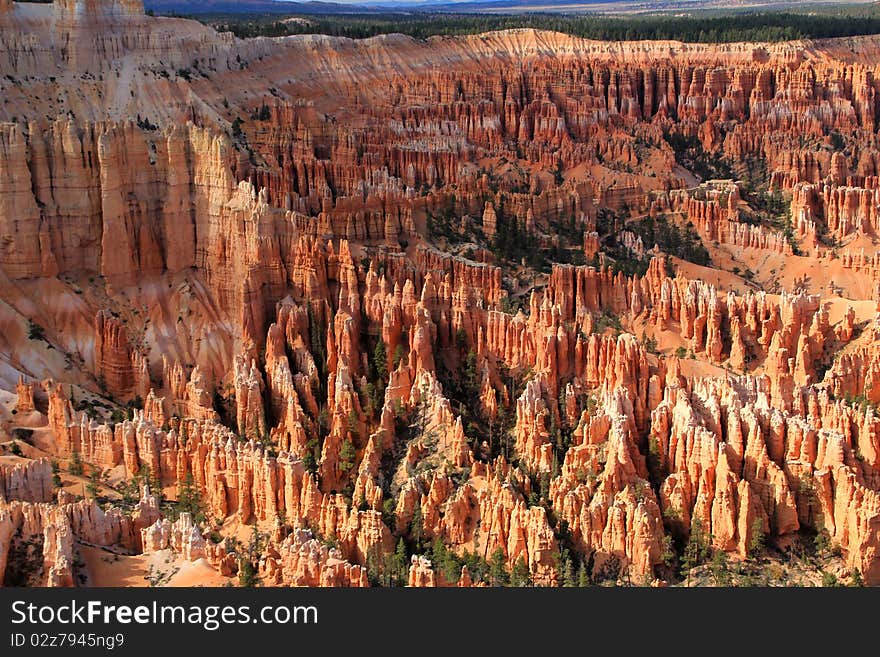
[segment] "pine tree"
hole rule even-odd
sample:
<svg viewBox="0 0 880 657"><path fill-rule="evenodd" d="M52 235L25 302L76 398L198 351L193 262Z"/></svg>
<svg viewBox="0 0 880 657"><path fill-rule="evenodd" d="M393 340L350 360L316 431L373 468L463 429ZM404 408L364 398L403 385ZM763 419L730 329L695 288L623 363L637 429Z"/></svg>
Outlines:
<svg viewBox="0 0 880 657"><path fill-rule="evenodd" d="M585 588L591 586L591 581L589 573L585 562L582 560L578 569L577 580L577 586L580 588Z"/></svg>
<svg viewBox="0 0 880 657"><path fill-rule="evenodd" d="M731 586L732 582L728 565L727 554L722 550L715 550L712 557L711 566L712 573L717 586L722 587L727 587Z"/></svg>
<svg viewBox="0 0 880 657"><path fill-rule="evenodd" d="M81 476L83 473L83 465L79 451L74 450L71 455L69 466L69 470L70 474L77 476Z"/></svg>
<svg viewBox="0 0 880 657"><path fill-rule="evenodd" d="M662 548L661 559L666 566L671 568L674 564L676 555L673 544L672 538L665 534L661 542Z"/></svg>
<svg viewBox="0 0 880 657"><path fill-rule="evenodd" d="M748 546L748 555L750 558L754 558L758 556L764 548L765 538L763 519L759 518L755 518L752 524Z"/></svg>
<svg viewBox="0 0 880 657"><path fill-rule="evenodd" d="M577 583L576 573L570 551L563 546L557 556L557 579L561 587L575 587Z"/></svg>
<svg viewBox="0 0 880 657"><path fill-rule="evenodd" d="M405 541L401 537L398 542L396 550L393 556L393 563L394 567L393 576L393 586L404 586L407 581L407 567L408 559Z"/></svg>
<svg viewBox="0 0 880 657"><path fill-rule="evenodd" d="M851 587L864 587L864 580L859 569L855 568L850 571Z"/></svg>
<svg viewBox="0 0 880 657"><path fill-rule="evenodd" d="M165 499L164 490L159 476L153 469L143 465L141 472L145 472L144 482L149 486L151 494L156 497L158 503L161 504Z"/></svg>
<svg viewBox="0 0 880 657"><path fill-rule="evenodd" d="M190 514L194 523L199 524L205 519L200 489L196 484L191 473L188 472L182 480L178 482L178 488L177 503L176 507L178 512L186 512Z"/></svg>
<svg viewBox="0 0 880 657"><path fill-rule="evenodd" d="M302 458L303 466L307 472L313 473L317 472L317 461L312 450L308 449L305 453Z"/></svg>
<svg viewBox="0 0 880 657"><path fill-rule="evenodd" d="M255 587L259 585L260 581L257 564L259 560L263 538L258 529L256 522L252 526L252 530L247 549L245 554L239 556L239 585L243 587Z"/></svg>
<svg viewBox="0 0 880 657"><path fill-rule="evenodd" d="M344 440L340 449L338 462L340 470L347 473L351 470L354 465L356 456L356 451L354 445L349 439Z"/></svg>
<svg viewBox="0 0 880 657"><path fill-rule="evenodd" d="M420 504L416 504L413 516L409 528L409 535L413 543L416 552L422 552L422 540L424 535L423 528L422 513Z"/></svg>
<svg viewBox="0 0 880 657"><path fill-rule="evenodd" d="M702 523L699 518L695 518L692 524L690 536L684 551L682 562L682 569L689 578L690 570L704 562L708 556L709 552L709 541L703 529Z"/></svg>
<svg viewBox="0 0 880 657"><path fill-rule="evenodd" d="M498 547L492 554L488 562L490 583L493 586L507 586L510 582L510 576L507 570L504 552L502 548Z"/></svg>
<svg viewBox="0 0 880 657"><path fill-rule="evenodd" d="M406 350L403 344L398 344L395 349L393 361L394 368L396 369L399 365L406 357Z"/></svg>
<svg viewBox="0 0 880 657"><path fill-rule="evenodd" d="M100 475L100 471L97 467L92 467L88 477L88 482L86 486L89 495L93 498L97 498L99 490Z"/></svg>
<svg viewBox="0 0 880 657"><path fill-rule="evenodd" d="M373 545L368 549L366 557L366 563L367 577L371 587L378 587L381 583L381 577L383 573L383 562L381 548L377 545Z"/></svg>
<svg viewBox="0 0 880 657"><path fill-rule="evenodd" d="M380 336L373 350L371 363L374 380L383 382L387 381L388 373L387 356L384 342Z"/></svg>
<svg viewBox="0 0 880 657"><path fill-rule="evenodd" d="M531 574L528 566L523 556L521 554L514 564L510 577L510 585L516 587L523 587L531 584Z"/></svg>

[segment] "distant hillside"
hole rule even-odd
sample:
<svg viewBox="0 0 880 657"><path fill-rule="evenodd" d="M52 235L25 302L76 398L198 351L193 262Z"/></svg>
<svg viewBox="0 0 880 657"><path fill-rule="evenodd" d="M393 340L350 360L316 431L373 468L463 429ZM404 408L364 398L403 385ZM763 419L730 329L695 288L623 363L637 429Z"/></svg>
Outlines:
<svg viewBox="0 0 880 657"><path fill-rule="evenodd" d="M730 10L792 10L803 9L807 5L829 7L839 5L853 5L880 4L869 0L847 0L841 3L830 0L403 0L399 2L391 0L364 3L402 9L441 12L487 12L504 14L509 13L550 12L578 13L585 12L612 13L616 12L637 13L690 12Z"/></svg>
<svg viewBox="0 0 880 657"><path fill-rule="evenodd" d="M201 14L247 14L251 15L260 14L330 14L361 9L354 5L329 2L292 2L269 0L144 0L145 9L164 14L173 13L190 15Z"/></svg>
<svg viewBox="0 0 880 657"><path fill-rule="evenodd" d="M783 0L487 0L364 0L359 4L351 3L308 1L302 2L279 0L144 0L145 9L164 14L207 15L213 14L266 15L303 14L321 15L345 13L370 14L398 10L406 12L481 13L514 14L538 12L545 13L613 12L656 13L687 10L691 11L733 9L745 7L752 9L760 7L793 10L806 5L829 5L828 0L800 0L796 2ZM848 4L878 4L860 0L850 0Z"/></svg>

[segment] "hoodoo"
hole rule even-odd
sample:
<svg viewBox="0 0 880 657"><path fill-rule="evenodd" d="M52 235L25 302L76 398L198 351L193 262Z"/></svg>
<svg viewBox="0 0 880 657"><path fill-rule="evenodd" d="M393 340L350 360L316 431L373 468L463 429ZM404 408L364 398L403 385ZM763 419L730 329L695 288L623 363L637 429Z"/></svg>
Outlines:
<svg viewBox="0 0 880 657"><path fill-rule="evenodd" d="M880 263L876 254L880 215L879 82L875 76L880 36L776 43L601 42L527 29L418 40L395 34L358 40L315 35L241 39L192 20L147 16L141 0L57 0L51 5L0 0L0 389L0 584L120 586L123 567L147 574L152 554L167 554L159 583L187 583L176 568L200 560L217 584L254 577L277 586L482 586L511 582L550 586L609 581L652 585L717 583L700 562L717 553L735 583L820 583L824 574L880 585ZM119 557L107 563L94 555L106 548Z"/></svg>

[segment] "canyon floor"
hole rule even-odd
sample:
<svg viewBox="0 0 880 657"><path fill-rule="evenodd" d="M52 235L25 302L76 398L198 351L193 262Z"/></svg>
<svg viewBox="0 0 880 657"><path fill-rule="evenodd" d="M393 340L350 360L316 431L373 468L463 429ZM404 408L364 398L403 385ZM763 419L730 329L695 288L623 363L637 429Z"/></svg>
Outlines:
<svg viewBox="0 0 880 657"><path fill-rule="evenodd" d="M0 0L0 583L9 586L816 586L880 584L880 258L876 252L880 224L880 36L770 43L595 42L532 29L416 40L398 34L357 40L314 35L241 39L187 19L145 16L140 0L60 0L43 5Z"/></svg>

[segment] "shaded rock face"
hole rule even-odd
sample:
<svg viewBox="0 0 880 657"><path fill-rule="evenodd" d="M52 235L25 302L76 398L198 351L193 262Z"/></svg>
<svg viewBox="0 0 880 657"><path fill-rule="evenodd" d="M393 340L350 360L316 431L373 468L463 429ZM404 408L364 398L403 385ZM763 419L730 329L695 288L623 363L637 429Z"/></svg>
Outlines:
<svg viewBox="0 0 880 657"><path fill-rule="evenodd" d="M5 500L18 500L30 502L50 502L53 498L51 463L45 459L40 460L26 461L0 466L0 496Z"/></svg>
<svg viewBox="0 0 880 657"><path fill-rule="evenodd" d="M222 575L282 586L477 586L509 582L561 587L577 581L679 582L689 541L742 562L761 549L780 555L817 535L829 545L828 566L880 584L880 461L878 321L876 86L872 67L843 43L766 45L603 44L525 30L420 42L397 36L359 41L314 37L241 41L190 21L145 17L139 1L66 0L26 10L0 0L0 66L17 74L0 85L0 334L2 402L0 431L13 433L24 452L0 456L0 576L8 579L30 545L31 585L82 584L78 552L83 545L137 554L169 550L182 560L207 562ZM728 163L753 162L721 180L696 180L695 151ZM79 498L93 472L108 475L110 508ZM59 460L63 490L57 491L51 462ZM864 37L860 52L877 52L878 40Z"/></svg>
<svg viewBox="0 0 880 657"><path fill-rule="evenodd" d="M115 508L106 513L94 500L70 501L60 492L56 503L34 503L25 501L0 499L0 570L0 574L6 578L14 575L22 584L21 577L25 577L24 583L39 586L73 586L87 580L84 572L77 567L79 546L87 545L131 552L139 551L141 547L139 531L145 520L158 516L157 502L146 493L133 513L129 514ZM22 545L38 549L22 564Z"/></svg>

